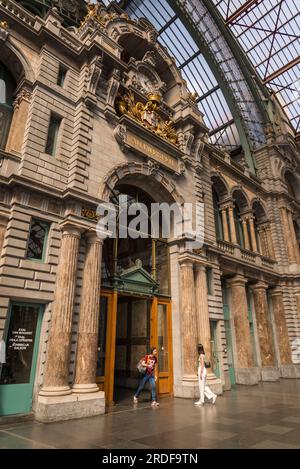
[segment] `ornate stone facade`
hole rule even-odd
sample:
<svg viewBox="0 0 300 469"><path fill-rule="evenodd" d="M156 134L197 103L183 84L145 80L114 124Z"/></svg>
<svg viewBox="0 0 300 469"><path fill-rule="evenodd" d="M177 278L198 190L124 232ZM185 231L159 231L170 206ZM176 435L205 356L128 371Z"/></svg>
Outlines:
<svg viewBox="0 0 300 469"><path fill-rule="evenodd" d="M193 252L187 250L184 238L178 241L169 240L170 286L173 350L172 392L175 396L195 398L198 391L196 371L197 343L204 343L212 365L207 377L218 394L235 384L255 384L259 381L299 377L300 354L297 348L300 341L300 224L299 147L285 129L277 128L266 131L267 142L253 152L258 174L251 174L247 165L238 164L226 153L207 142L208 128L174 61L156 41L157 33L148 21L131 19L115 5L108 10L100 5L89 5L88 13L78 28L66 29L57 9L50 10L44 19L36 17L11 0L0 1L0 36L1 58L16 80L14 111L5 148L0 149L0 250L0 334L7 338L11 304L15 302L41 304L44 310L40 339L36 346L36 370L32 381L33 409L38 420L49 421L103 413L105 409L105 394L111 392L109 383L100 391L96 382L97 338L100 333L99 312L101 273L106 246L96 235L97 205L110 200L117 186L123 185L141 188L155 201L205 203L205 246ZM48 223L49 229L43 261L27 259L29 233L34 219ZM55 155L45 152L53 116L60 122ZM62 70L64 74L63 86L57 82ZM138 52L134 46L137 40L140 44Z"/></svg>

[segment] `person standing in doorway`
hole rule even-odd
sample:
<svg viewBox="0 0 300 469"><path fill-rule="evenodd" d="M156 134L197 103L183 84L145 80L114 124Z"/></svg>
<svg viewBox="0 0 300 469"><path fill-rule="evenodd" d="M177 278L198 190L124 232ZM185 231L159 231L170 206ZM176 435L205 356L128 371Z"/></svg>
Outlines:
<svg viewBox="0 0 300 469"><path fill-rule="evenodd" d="M206 379L207 373L205 365L205 355L204 348L202 344L198 344L198 378L199 392L200 398L196 403L195 401L195 405L203 406L204 404L204 400L205 396L210 400L211 398L213 405L217 399L217 395L212 392L208 385L206 385Z"/></svg>
<svg viewBox="0 0 300 469"><path fill-rule="evenodd" d="M146 369L145 373L142 378L133 399L134 403L138 403L138 398L146 383L149 381L151 388L152 401L151 406L159 406L159 404L156 400L156 384L155 367L157 363L157 348L151 348L151 353L143 358L142 364Z"/></svg>

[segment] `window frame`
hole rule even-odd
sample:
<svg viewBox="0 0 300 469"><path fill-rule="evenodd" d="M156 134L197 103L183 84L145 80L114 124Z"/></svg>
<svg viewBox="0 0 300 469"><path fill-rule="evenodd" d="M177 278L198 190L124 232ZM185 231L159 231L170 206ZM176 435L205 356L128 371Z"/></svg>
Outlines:
<svg viewBox="0 0 300 469"><path fill-rule="evenodd" d="M27 242L25 258L30 261L42 263L46 263L47 251L48 241L50 230L51 224L50 222L36 217L32 217L29 229L29 234ZM29 257L28 255L28 251L30 239L31 230L34 223L35 222L37 222L42 223L46 225L44 241L42 249L42 254L41 259L40 259L33 257Z"/></svg>

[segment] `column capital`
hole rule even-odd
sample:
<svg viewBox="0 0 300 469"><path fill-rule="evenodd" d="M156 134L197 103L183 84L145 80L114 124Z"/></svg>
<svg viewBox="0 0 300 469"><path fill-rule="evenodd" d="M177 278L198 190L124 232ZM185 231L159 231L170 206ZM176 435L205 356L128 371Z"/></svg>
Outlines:
<svg viewBox="0 0 300 469"><path fill-rule="evenodd" d="M207 265L200 262L195 262L194 265L194 269L197 271L206 271Z"/></svg>
<svg viewBox="0 0 300 469"><path fill-rule="evenodd" d="M76 225L67 221L68 222L63 222L60 224L60 228L62 232L63 237L69 235L80 238L83 231L82 227Z"/></svg>
<svg viewBox="0 0 300 469"><path fill-rule="evenodd" d="M102 239L101 235L100 237L97 231L92 231L92 230L84 233L84 237L86 240L87 244L96 244L98 243L102 245L105 239L104 236Z"/></svg>
<svg viewBox="0 0 300 469"><path fill-rule="evenodd" d="M247 283L247 279L241 274L236 274L235 276L227 280L228 285L232 286L234 285L238 285L243 286Z"/></svg>
<svg viewBox="0 0 300 469"><path fill-rule="evenodd" d="M271 296L282 296L283 293L282 288L281 286L277 286L275 287L270 289L269 291Z"/></svg>
<svg viewBox="0 0 300 469"><path fill-rule="evenodd" d="M183 260L179 260L180 267L189 267L193 268L194 262L193 260L189 259L181 259Z"/></svg>
<svg viewBox="0 0 300 469"><path fill-rule="evenodd" d="M258 282L251 286L252 290L266 290L269 286L266 282L262 281L258 281Z"/></svg>

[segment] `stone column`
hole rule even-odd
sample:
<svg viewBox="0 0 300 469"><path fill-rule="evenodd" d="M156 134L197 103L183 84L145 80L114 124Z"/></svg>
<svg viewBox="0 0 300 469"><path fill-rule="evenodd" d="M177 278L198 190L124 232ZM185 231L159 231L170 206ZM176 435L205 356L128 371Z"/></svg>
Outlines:
<svg viewBox="0 0 300 469"><path fill-rule="evenodd" d="M256 317L259 341L262 369L262 380L271 381L275 380L279 378L279 372L276 366L273 340L271 326L269 318L269 311L266 291L268 286L265 282L260 281L252 287L253 293Z"/></svg>
<svg viewBox="0 0 300 469"><path fill-rule="evenodd" d="M246 218L242 219L242 224L244 239L245 249L250 250L249 236L248 233L247 222L248 222Z"/></svg>
<svg viewBox="0 0 300 469"><path fill-rule="evenodd" d="M210 327L208 305L208 293L207 286L206 269L205 265L203 265L196 263L195 266L195 296L197 324L197 329L198 343L202 343L204 347L206 357L211 362L211 340Z"/></svg>
<svg viewBox="0 0 300 469"><path fill-rule="evenodd" d="M189 260L184 260L180 265L181 289L181 311L182 321L183 369L183 379L196 379L198 354L197 353L197 322L195 304L194 274L193 269L193 263Z"/></svg>
<svg viewBox="0 0 300 469"><path fill-rule="evenodd" d="M73 306L76 281L78 251L80 238L80 230L76 227L69 225L63 227L61 247L53 306L51 326L43 388L40 392L40 396L60 396L70 394L71 390L69 386L69 365L71 341L71 334Z"/></svg>
<svg viewBox="0 0 300 469"><path fill-rule="evenodd" d="M286 322L283 299L282 291L280 287L277 287L271 290L271 294L273 310L274 317L276 329L277 340L279 351L281 365L292 364L291 350L287 327Z"/></svg>
<svg viewBox="0 0 300 469"><path fill-rule="evenodd" d="M14 103L14 112L11 125L7 143L6 146L6 152L11 152L9 151L21 153L27 119L28 116L31 97L31 93L28 89L24 88L18 94Z"/></svg>
<svg viewBox="0 0 300 469"><path fill-rule="evenodd" d="M223 229L224 237L224 241L229 242L229 233L227 219L227 210L226 208L222 208L221 211L222 219Z"/></svg>
<svg viewBox="0 0 300 469"><path fill-rule="evenodd" d="M250 216L249 219L250 232L251 240L252 250L256 252L258 252L258 250L256 238L254 223L254 219L253 216Z"/></svg>
<svg viewBox="0 0 300 469"><path fill-rule="evenodd" d="M237 242L236 229L233 212L233 207L231 204L228 209L229 211L229 221L231 237L231 242L234 244L238 244Z"/></svg>
<svg viewBox="0 0 300 469"><path fill-rule="evenodd" d="M211 338L209 314L208 301L207 276L206 275L206 266L199 263L194 263L195 275L195 303L197 327L197 343L202 343L204 347L206 359L212 363L211 348ZM222 385L221 381L213 372L211 368L207 368L207 381L215 393L220 394L222 393Z"/></svg>
<svg viewBox="0 0 300 469"><path fill-rule="evenodd" d="M73 386L73 392L80 393L85 393L98 391L98 387L95 381L96 376L97 356L98 327L99 319L100 292L101 282L101 270L102 248L103 240L99 239L95 233L91 233L87 235L86 244L86 248L80 309L80 318L78 334L78 339L76 359L75 384Z"/></svg>
<svg viewBox="0 0 300 469"><path fill-rule="evenodd" d="M293 247L293 256L294 262L299 262L299 248L296 236L293 220L292 212L289 210L287 211L287 215L289 226L289 228L291 240Z"/></svg>
<svg viewBox="0 0 300 469"><path fill-rule="evenodd" d="M287 210L284 206L280 208L281 213L283 232L284 232L284 236L286 243L288 258L290 262L295 262L294 257L294 248L292 239L290 231L289 221L288 218Z"/></svg>
<svg viewBox="0 0 300 469"><path fill-rule="evenodd" d="M6 232L8 219L4 216L0 214L0 257L1 259L1 255L4 242L5 234Z"/></svg>
<svg viewBox="0 0 300 469"><path fill-rule="evenodd" d="M275 255L273 241L272 237L271 228L270 224L268 224L267 226L266 224L265 230L267 241L268 250L268 254L271 258L275 259Z"/></svg>
<svg viewBox="0 0 300 469"><path fill-rule="evenodd" d="M248 316L248 306L245 286L247 281L242 275L238 274L228 280L227 283L231 290L230 312L233 319L235 333L236 353L236 380L238 384L256 384L258 381L258 376L253 370L253 350L252 346Z"/></svg>

